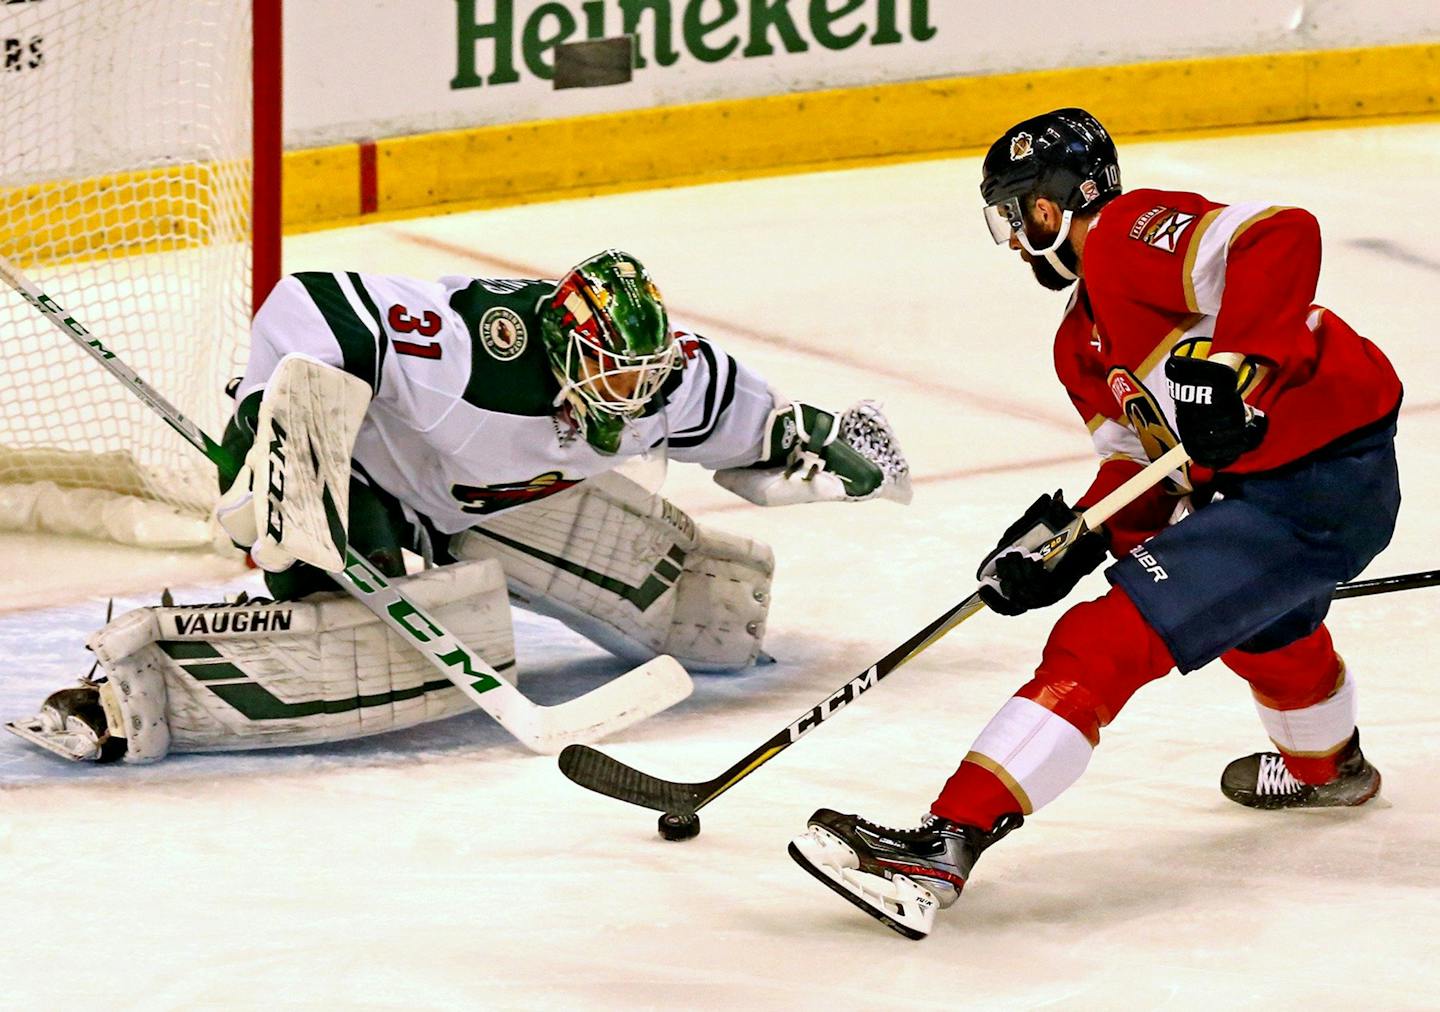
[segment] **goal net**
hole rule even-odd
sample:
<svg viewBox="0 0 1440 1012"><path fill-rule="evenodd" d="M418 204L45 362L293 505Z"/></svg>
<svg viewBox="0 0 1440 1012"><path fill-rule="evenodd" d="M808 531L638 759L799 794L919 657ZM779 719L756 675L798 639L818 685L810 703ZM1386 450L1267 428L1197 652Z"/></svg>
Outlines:
<svg viewBox="0 0 1440 1012"><path fill-rule="evenodd" d="M278 1L236 0L133 0L122 5L80 0L45 0L0 5L5 100L0 110L0 250L195 423L217 438L232 408L224 387L244 367L253 295L267 289L278 266L278 198L254 188L255 177L279 186ZM113 378L73 346L14 292L0 291L0 527L91 535L129 543L174 546L211 542L208 514L217 492L213 467Z"/></svg>

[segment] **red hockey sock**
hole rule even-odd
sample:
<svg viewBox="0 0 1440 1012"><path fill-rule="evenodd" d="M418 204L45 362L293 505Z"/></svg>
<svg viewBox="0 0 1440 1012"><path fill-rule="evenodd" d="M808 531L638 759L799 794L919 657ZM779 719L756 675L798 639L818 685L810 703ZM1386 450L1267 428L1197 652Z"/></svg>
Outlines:
<svg viewBox="0 0 1440 1012"><path fill-rule="evenodd" d="M1037 703L1080 731L1092 746L1099 742L1099 729L1111 722L1139 686L1167 673L1174 665L1167 649L1122 590L1113 589L1102 598L1072 607L1055 625L1034 678L1018 691L1015 696ZM947 782L930 810L939 817L989 830L1000 815L1024 810L1031 786L1024 773L1015 778L993 758L971 753ZM1018 741L1014 744L1035 760L1034 769L1058 771L1063 760L1072 763L1071 774L1057 773L1061 786L1083 769L1083 760L1035 752L1036 744ZM1041 773L1038 781L1055 782L1055 776Z"/></svg>
<svg viewBox="0 0 1440 1012"><path fill-rule="evenodd" d="M1221 656L1222 663L1248 682L1256 701L1275 710L1288 711L1306 708L1322 701L1335 691L1341 670L1341 663L1327 628L1322 624L1311 634L1276 650L1258 654L1232 649Z"/></svg>
<svg viewBox="0 0 1440 1012"><path fill-rule="evenodd" d="M986 768L966 759L949 778L930 810L933 814L959 824L976 826L989 832L1000 815L1021 811L1022 805L1000 778Z"/></svg>
<svg viewBox="0 0 1440 1012"><path fill-rule="evenodd" d="M1335 652L1329 632L1323 624L1311 634L1276 650L1257 654L1233 649L1222 655L1222 662L1248 682L1258 706L1288 716L1317 707L1338 692L1342 684L1342 662ZM1348 744L1348 740L1327 754L1299 753L1288 750L1282 740L1275 743L1291 775L1303 783L1320 784L1334 779ZM1346 725L1353 727L1353 713L1344 723L1331 729L1336 736L1344 734Z"/></svg>
<svg viewBox="0 0 1440 1012"><path fill-rule="evenodd" d="M1334 753L1323 757L1294 755L1282 749L1278 749L1288 770L1295 779L1303 783L1317 785L1327 783L1337 777L1339 764L1341 757L1348 746L1348 742Z"/></svg>

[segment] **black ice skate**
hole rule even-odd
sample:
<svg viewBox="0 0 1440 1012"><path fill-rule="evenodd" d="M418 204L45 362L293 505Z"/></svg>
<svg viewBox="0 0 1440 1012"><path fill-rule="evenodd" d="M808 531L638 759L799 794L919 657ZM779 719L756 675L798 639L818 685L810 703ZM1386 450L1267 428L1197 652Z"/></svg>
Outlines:
<svg viewBox="0 0 1440 1012"><path fill-rule="evenodd" d="M1373 798L1380 791L1381 775L1361 753L1358 729L1341 754L1336 778L1324 784L1312 785L1297 781L1289 772L1280 753L1257 753L1231 762L1223 772L1220 789L1227 798L1247 807L1267 809L1357 806Z"/></svg>
<svg viewBox="0 0 1440 1012"><path fill-rule="evenodd" d="M810 817L808 832L793 839L787 851L802 868L853 904L908 938L921 939L930 932L937 909L953 905L981 852L1024 822L1018 813L1001 816L992 832L927 815L918 829L891 829L857 817L821 808Z"/></svg>

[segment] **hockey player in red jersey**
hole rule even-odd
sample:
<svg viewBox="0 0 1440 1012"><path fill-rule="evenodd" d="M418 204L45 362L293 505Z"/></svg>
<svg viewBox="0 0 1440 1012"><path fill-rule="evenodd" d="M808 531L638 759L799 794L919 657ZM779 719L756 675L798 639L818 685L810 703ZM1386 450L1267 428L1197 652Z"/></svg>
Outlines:
<svg viewBox="0 0 1440 1012"><path fill-rule="evenodd" d="M1219 784L1226 798L1257 809L1360 805L1378 793L1381 776L1360 751L1354 682L1323 623L1336 584L1356 576L1391 538L1400 500L1393 441L1402 385L1383 353L1334 313L1313 304L1322 253L1317 221L1303 209L1260 203L1220 204L1194 193L1142 189L1122 193L1114 144L1093 115L1071 107L1028 119L998 138L984 161L982 195L993 238L1018 252L1045 288L1075 288L1055 339L1055 367L1101 459L1096 479L1072 508L1059 493L1038 498L981 564L982 596L991 609L1010 616L1057 603L1110 554L1109 593L1066 610L1054 627L1034 676L994 715L916 829L897 830L822 808L790 849L799 864L858 906L912 938L928 933L936 910L955 901L980 853L1078 780L1105 728L1141 686L1175 669L1188 673L1216 659L1248 682L1265 732L1278 750L1231 761ZM1192 461L1048 563L1020 546L1038 526L1054 532L1182 440Z"/></svg>

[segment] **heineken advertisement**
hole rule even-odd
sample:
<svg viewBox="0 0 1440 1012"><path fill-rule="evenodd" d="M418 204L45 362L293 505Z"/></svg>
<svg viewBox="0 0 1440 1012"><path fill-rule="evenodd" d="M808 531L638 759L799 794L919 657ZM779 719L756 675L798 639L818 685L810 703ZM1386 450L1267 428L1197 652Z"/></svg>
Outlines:
<svg viewBox="0 0 1440 1012"><path fill-rule="evenodd" d="M741 59L804 54L814 49L837 51L931 41L938 35L929 0L747 0L589 0L521 5L514 0L458 0L456 72L449 85L457 89L518 83L525 73L548 81L553 75L553 48L576 39L599 39L615 35L634 35L633 66L637 70L652 66L669 67L686 60L715 64L737 56ZM529 8L522 18L519 5Z"/></svg>
<svg viewBox="0 0 1440 1012"><path fill-rule="evenodd" d="M285 5L287 147L295 147L675 105L931 79L1231 53L1333 48L1410 41L1440 33L1440 4L1395 0L1336 0L1306 5L1298 22L1295 0L1217 0L1197 22L1195 0L1155 0L1124 4L1078 4L1073 0L1035 0L1009 5L983 0L304 0ZM631 48L628 80L599 87L555 88L556 47L602 39L626 40ZM41 57L48 65L52 40L35 43L16 12L85 0L2 1L0 9L0 50L12 81L36 74L28 65Z"/></svg>
<svg viewBox="0 0 1440 1012"><path fill-rule="evenodd" d="M973 0L426 0L425 4L402 0L313 0L286 6L287 48L306 57L287 60L287 135L291 146L637 109L949 76L982 71L986 50L975 34ZM556 49L569 43L614 39L630 51L629 79L602 87L555 88ZM343 46L333 44L336 19L348 26Z"/></svg>

